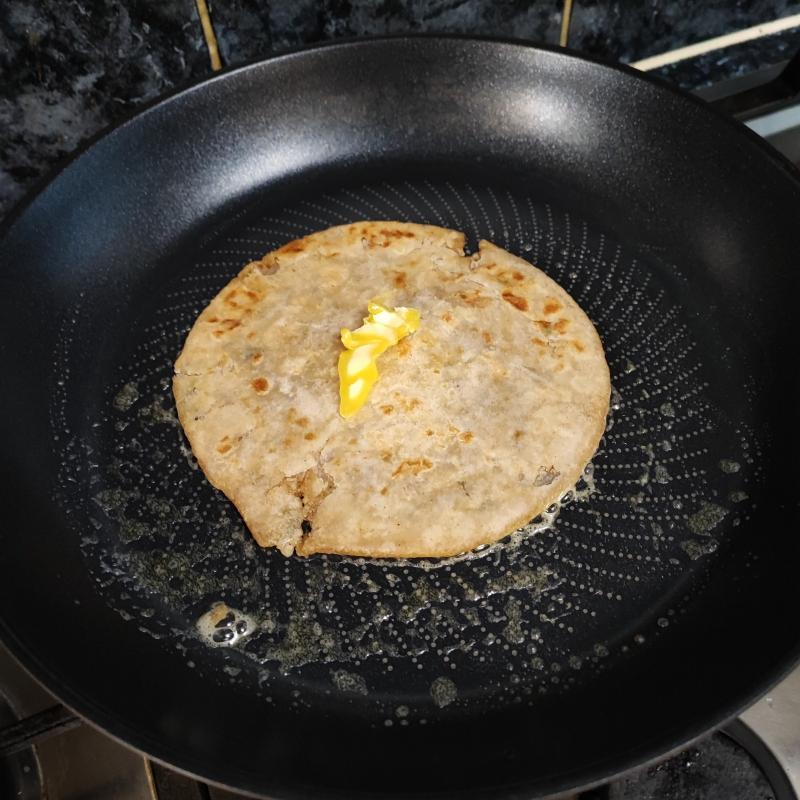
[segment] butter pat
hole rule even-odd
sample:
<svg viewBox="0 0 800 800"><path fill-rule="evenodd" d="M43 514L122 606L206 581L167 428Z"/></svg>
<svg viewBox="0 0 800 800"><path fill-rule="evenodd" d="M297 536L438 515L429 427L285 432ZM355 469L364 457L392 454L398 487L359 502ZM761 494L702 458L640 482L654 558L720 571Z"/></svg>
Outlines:
<svg viewBox="0 0 800 800"><path fill-rule="evenodd" d="M364 318L362 326L355 330L341 329L341 340L346 350L340 354L338 365L340 384L340 415L346 419L355 414L365 402L378 378L377 359L384 351L418 329L420 324L420 313L415 309L403 307L389 309L373 301L368 304L369 316Z"/></svg>

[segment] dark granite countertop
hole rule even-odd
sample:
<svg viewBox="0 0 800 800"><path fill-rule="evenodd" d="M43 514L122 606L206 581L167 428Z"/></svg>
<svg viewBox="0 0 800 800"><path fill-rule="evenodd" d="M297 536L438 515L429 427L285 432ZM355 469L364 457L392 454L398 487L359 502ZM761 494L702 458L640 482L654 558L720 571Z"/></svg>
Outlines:
<svg viewBox="0 0 800 800"><path fill-rule="evenodd" d="M0 3L0 217L38 180L90 136L130 114L167 91L211 74L209 57L194 0L162 0L156 4L136 0L6 0ZM230 0L210 7L223 65L234 65L307 43L339 37L409 32L451 32L521 38L535 43L557 43L563 4L557 0L433 0ZM783 0L711 0L700 5L689 0L637 0L627 3L584 0L576 3L570 30L570 47L611 60L630 61L765 21L800 12L800 3ZM663 67L658 73L688 90L781 61L800 48L800 28Z"/></svg>

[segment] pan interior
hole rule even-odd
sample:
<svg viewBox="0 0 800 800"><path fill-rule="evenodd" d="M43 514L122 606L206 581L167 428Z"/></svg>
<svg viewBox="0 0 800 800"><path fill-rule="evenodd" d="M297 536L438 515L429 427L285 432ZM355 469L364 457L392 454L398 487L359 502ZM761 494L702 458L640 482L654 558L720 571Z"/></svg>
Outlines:
<svg viewBox="0 0 800 800"><path fill-rule="evenodd" d="M685 290L680 268L643 254L524 189L411 177L391 181L339 186L281 200L263 196L213 228L184 255L147 272L136 303L122 308L113 325L126 332L101 341L86 359L83 331L93 314L91 294L64 320L56 362L52 427L62 453L58 492L100 593L140 636L155 638L207 682L298 713L333 704L388 726L428 725L440 716L514 705L531 705L585 688L614 665L634 659L679 628L705 573L750 521L763 486L759 463L764 433L755 436L748 399L727 404L724 371L712 358ZM484 237L539 266L571 293L595 323L605 346L614 388L606 435L575 491L526 530L480 552L442 561L381 561L325 556L289 559L255 546L233 506L207 483L191 455L177 419L170 388L173 363L197 314L245 263L303 234L359 219L397 219L465 230L471 249ZM89 393L80 365L92 371L102 391ZM734 353L731 372L747 374Z"/></svg>

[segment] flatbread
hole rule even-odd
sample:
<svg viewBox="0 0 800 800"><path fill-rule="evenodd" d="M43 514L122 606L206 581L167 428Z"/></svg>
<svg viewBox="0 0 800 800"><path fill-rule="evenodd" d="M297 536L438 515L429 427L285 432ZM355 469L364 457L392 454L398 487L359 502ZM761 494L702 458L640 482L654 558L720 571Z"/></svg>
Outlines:
<svg viewBox="0 0 800 800"><path fill-rule="evenodd" d="M536 516L575 484L603 434L610 393L609 373L600 339L588 317L561 287L529 263L483 240L476 255L465 256L463 233L432 226L372 220L333 228L294 241L244 268L200 314L175 365L174 391L179 417L197 460L209 481L232 499L259 545L277 547L285 554L334 553L375 557L444 557L499 540ZM340 327L357 328L372 298L388 306L410 306L421 311L421 328L379 357L380 377L364 407L348 420L339 415L337 360L341 350Z"/></svg>

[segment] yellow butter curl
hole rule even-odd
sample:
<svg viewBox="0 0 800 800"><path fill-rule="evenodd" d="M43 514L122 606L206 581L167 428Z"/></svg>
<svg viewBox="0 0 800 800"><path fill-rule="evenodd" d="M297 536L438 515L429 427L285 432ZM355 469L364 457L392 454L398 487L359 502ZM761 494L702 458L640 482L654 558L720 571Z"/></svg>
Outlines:
<svg viewBox="0 0 800 800"><path fill-rule="evenodd" d="M352 331L346 328L341 328L341 339L346 350L340 354L338 365L340 384L340 415L346 419L355 414L364 404L378 378L377 359L384 351L418 329L420 324L420 314L416 309L403 307L387 308L372 300L368 305L369 316L365 317L362 326Z"/></svg>

